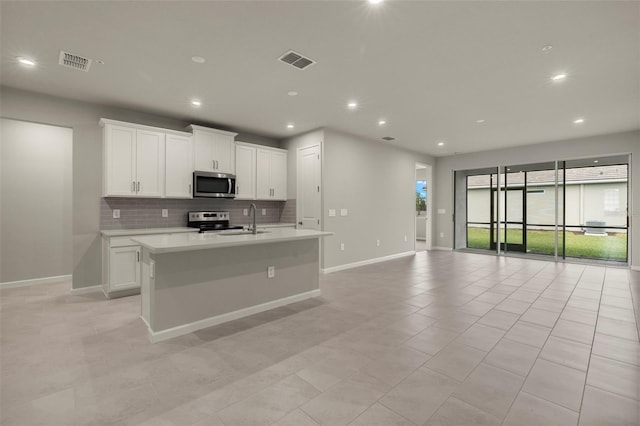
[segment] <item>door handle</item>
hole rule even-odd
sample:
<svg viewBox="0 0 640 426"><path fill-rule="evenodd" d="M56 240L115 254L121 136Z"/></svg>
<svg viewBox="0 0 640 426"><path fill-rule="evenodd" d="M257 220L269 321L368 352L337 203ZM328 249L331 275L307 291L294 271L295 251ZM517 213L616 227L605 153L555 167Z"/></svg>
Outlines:
<svg viewBox="0 0 640 426"><path fill-rule="evenodd" d="M302 226L304 224L302 223L304 222L300 221L299 220L298 225Z"/></svg>

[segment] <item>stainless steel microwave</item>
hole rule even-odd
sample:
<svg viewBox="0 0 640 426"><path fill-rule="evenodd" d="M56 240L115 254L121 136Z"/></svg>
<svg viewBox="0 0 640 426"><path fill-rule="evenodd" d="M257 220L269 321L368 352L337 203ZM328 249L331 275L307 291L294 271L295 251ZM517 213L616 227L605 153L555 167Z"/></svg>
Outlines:
<svg viewBox="0 0 640 426"><path fill-rule="evenodd" d="M226 198L235 198L236 194L236 176L232 174L210 172L194 171L193 176L193 186L194 190L193 195L195 197Z"/></svg>

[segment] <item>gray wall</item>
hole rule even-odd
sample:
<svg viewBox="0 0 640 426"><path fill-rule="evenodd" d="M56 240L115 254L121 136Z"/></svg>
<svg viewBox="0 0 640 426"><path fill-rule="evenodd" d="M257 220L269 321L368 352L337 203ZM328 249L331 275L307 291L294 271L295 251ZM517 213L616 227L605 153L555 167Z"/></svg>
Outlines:
<svg viewBox="0 0 640 426"><path fill-rule="evenodd" d="M2 117L66 127L73 129L73 218L72 226L73 288L79 288L100 285L101 278L100 209L102 170L102 134L98 122L101 117L182 131L190 123L174 119L141 113L135 111L101 105L63 99L10 88L2 87L0 93L2 100ZM280 146L279 141L247 133L240 132L236 139L265 144L270 141L270 146ZM198 123L205 125L214 126L207 123ZM225 130L235 130L230 128L221 128Z"/></svg>
<svg viewBox="0 0 640 426"><path fill-rule="evenodd" d="M1 163L0 188L0 283L68 275L72 272L71 240L72 234L72 129L6 119L2 119L0 153Z"/></svg>
<svg viewBox="0 0 640 426"><path fill-rule="evenodd" d="M631 265L640 268L640 210L638 206L640 202L640 130L593 137L536 144L500 150L496 150L436 158L435 203L434 209L446 209L448 213L453 211L453 172L457 170L465 170L506 165L522 164L622 154L632 154L630 177L630 183L632 190L629 205L632 221L632 250ZM453 223L451 215L439 215L434 215L435 246L451 248L453 241Z"/></svg>
<svg viewBox="0 0 640 426"><path fill-rule="evenodd" d="M415 233L415 163L434 164L434 159L427 155L411 152L373 140L366 139L325 128L323 170L323 229L336 234L324 239L323 269L406 252L414 249ZM328 217L328 209L336 209L336 217ZM348 209L348 216L340 217L340 209ZM345 251L340 250L340 243L345 243ZM380 240L380 246L376 246L376 240Z"/></svg>

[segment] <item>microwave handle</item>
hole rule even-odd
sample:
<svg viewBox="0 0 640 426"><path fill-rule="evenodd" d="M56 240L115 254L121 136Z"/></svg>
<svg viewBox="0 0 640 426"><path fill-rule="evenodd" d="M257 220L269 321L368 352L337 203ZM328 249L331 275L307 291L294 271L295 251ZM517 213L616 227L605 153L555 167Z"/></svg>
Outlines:
<svg viewBox="0 0 640 426"><path fill-rule="evenodd" d="M232 191L232 179L230 178L228 178L228 193L230 194L234 193Z"/></svg>

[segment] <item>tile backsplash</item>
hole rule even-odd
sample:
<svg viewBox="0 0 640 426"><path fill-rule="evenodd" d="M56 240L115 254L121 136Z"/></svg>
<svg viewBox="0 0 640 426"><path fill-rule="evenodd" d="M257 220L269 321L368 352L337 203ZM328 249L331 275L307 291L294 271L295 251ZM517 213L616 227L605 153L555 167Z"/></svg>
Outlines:
<svg viewBox="0 0 640 426"><path fill-rule="evenodd" d="M187 226L187 215L189 211L201 211L205 210L218 211L229 211L231 225L249 225L249 216L243 216L243 209L248 209L252 202L257 206L256 223L277 223L282 222L295 223L296 215L296 200L279 201L245 201L239 200L199 198L195 199L154 199L132 198L108 198L101 198L101 207L100 228L104 230L144 228L181 227ZM113 218L113 209L120 209L120 218ZM162 209L168 209L168 217L162 218ZM266 215L262 215L262 209L266 209Z"/></svg>

